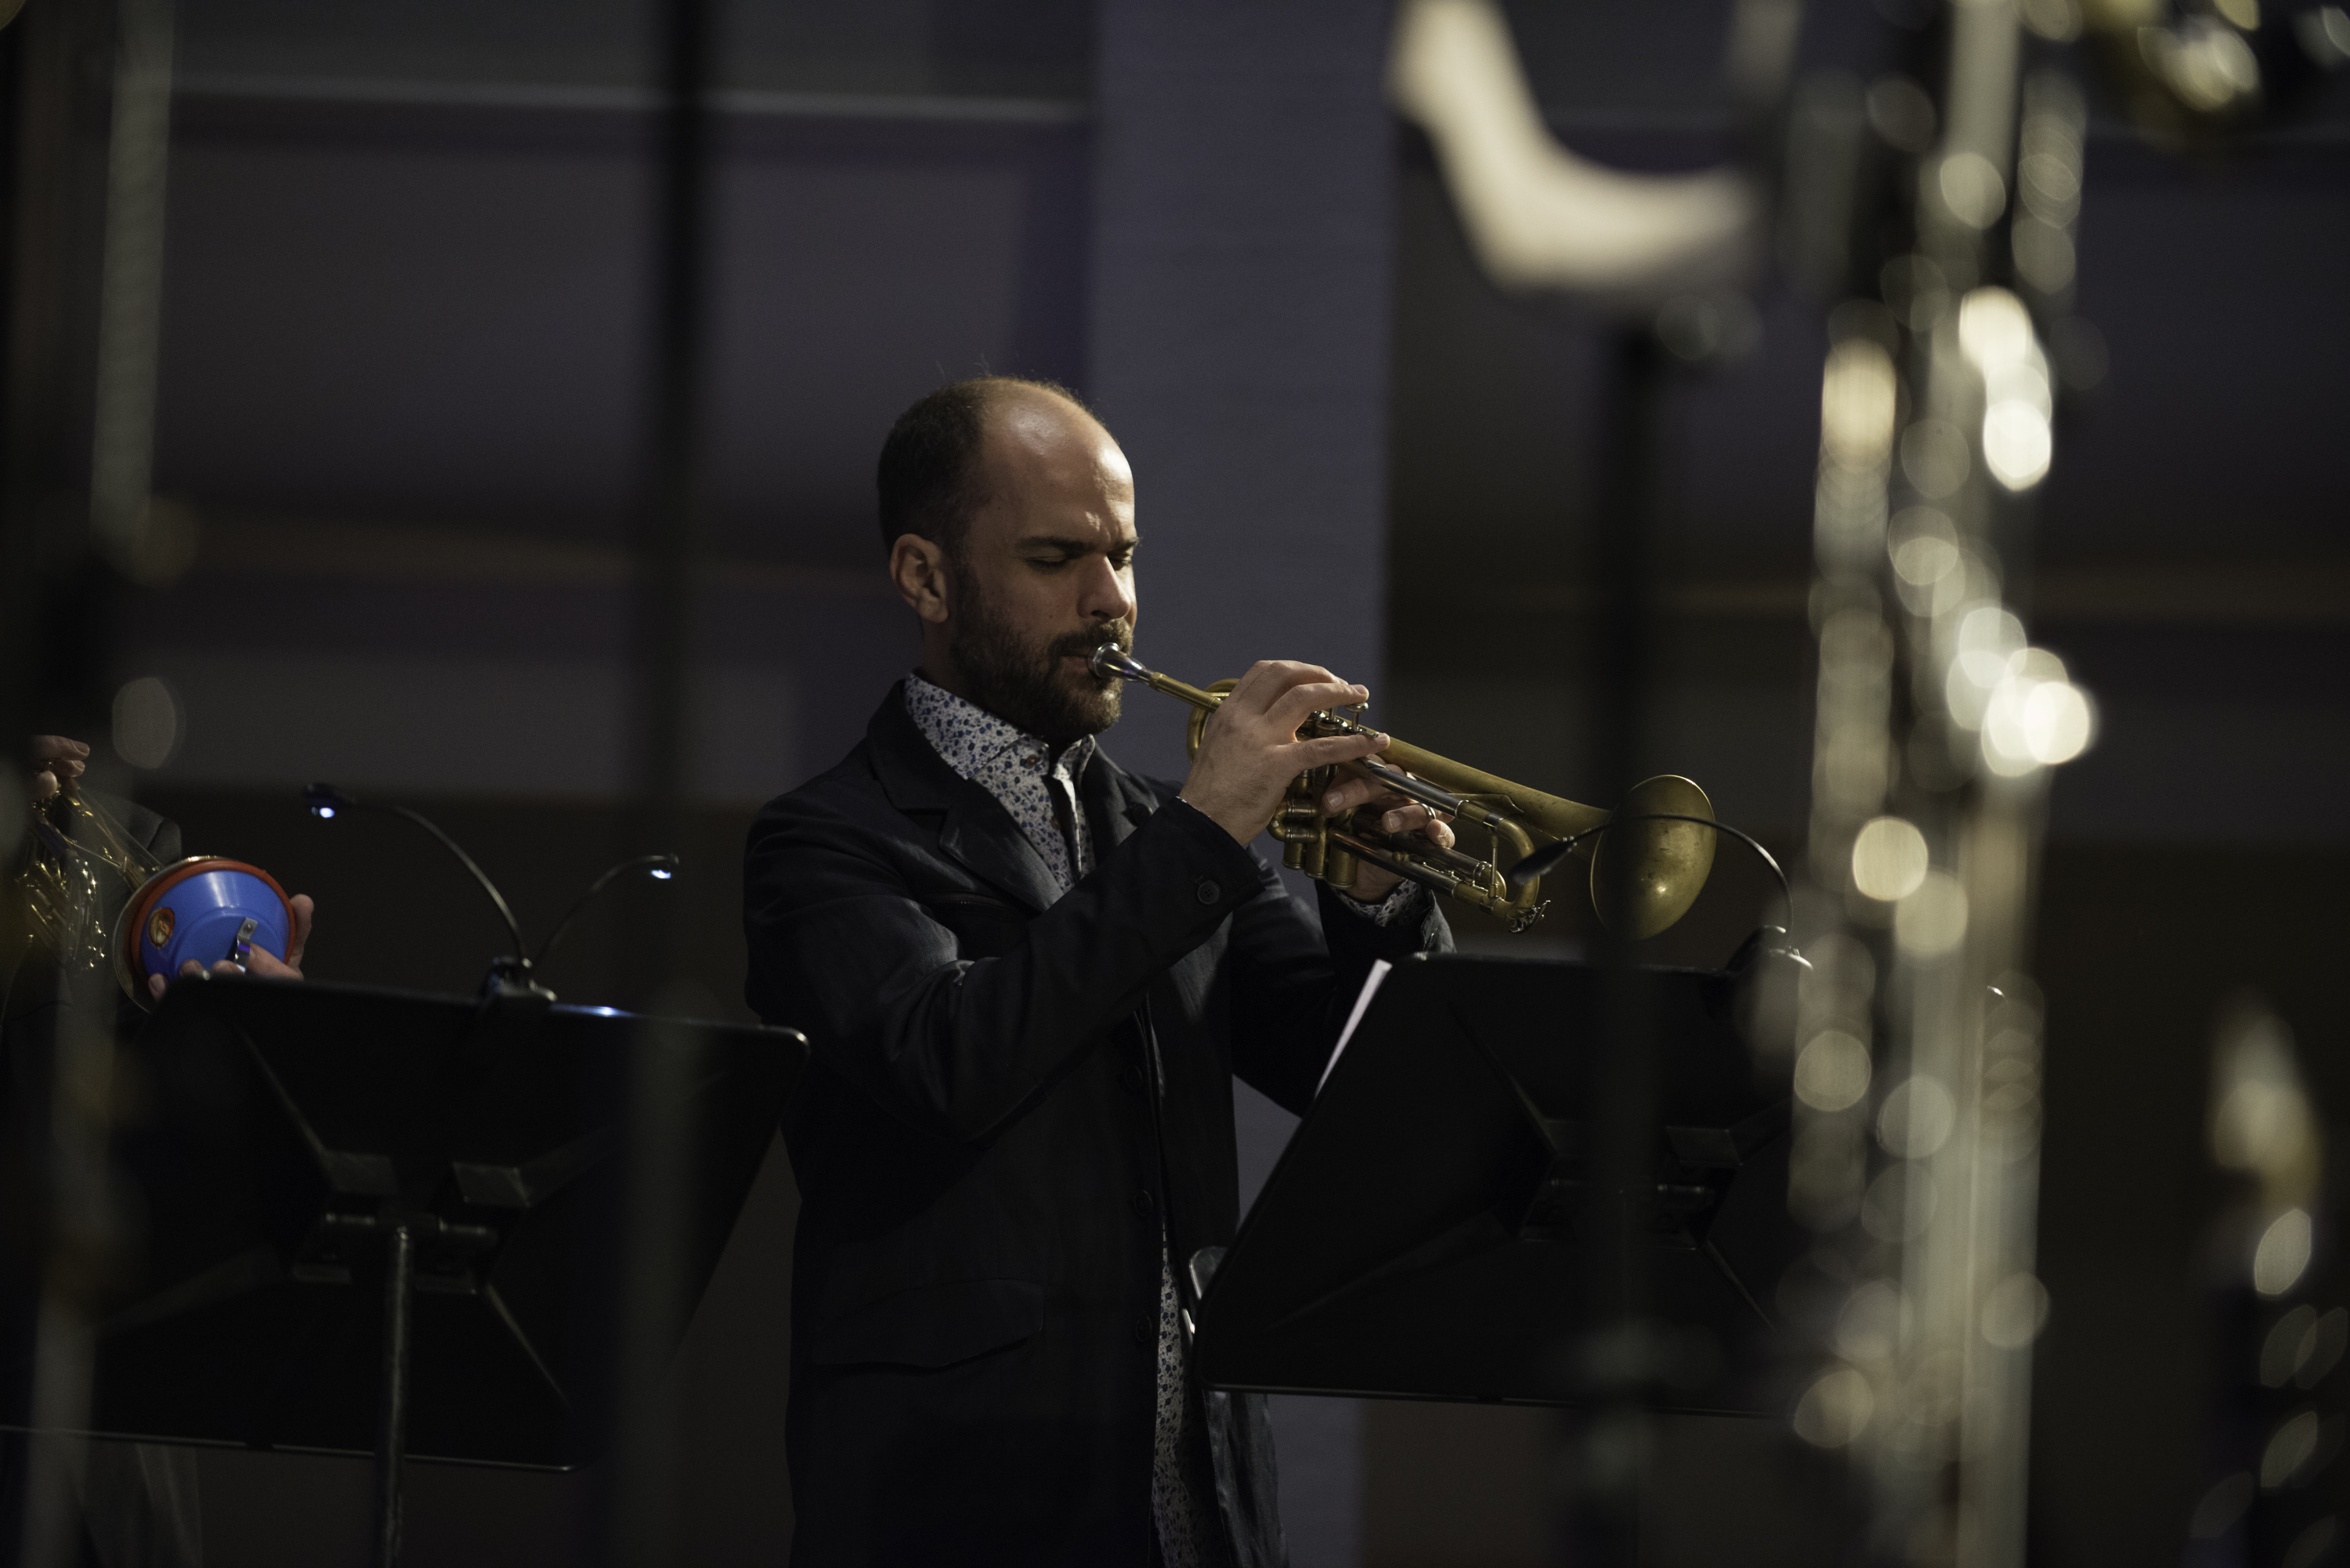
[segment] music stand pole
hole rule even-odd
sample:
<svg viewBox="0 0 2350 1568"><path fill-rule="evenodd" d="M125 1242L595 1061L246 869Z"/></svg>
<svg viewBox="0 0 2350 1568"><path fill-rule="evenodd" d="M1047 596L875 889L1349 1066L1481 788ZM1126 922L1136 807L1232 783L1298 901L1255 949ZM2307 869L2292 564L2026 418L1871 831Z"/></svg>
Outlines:
<svg viewBox="0 0 2350 1568"><path fill-rule="evenodd" d="M450 1222L434 1214L400 1211L390 1205L377 1216L331 1214L319 1221L325 1230L384 1237L386 1275L380 1400L375 1449L376 1474L372 1562L375 1568L395 1568L400 1556L403 1519L402 1481L412 1360L411 1348L417 1251L420 1240L429 1240L457 1252L488 1253L497 1246L498 1235L490 1227Z"/></svg>
<svg viewBox="0 0 2350 1568"><path fill-rule="evenodd" d="M375 1568L394 1568L400 1556L401 1522L401 1469L406 1427L415 1237L408 1224L392 1224L387 1241L383 1376L376 1459Z"/></svg>

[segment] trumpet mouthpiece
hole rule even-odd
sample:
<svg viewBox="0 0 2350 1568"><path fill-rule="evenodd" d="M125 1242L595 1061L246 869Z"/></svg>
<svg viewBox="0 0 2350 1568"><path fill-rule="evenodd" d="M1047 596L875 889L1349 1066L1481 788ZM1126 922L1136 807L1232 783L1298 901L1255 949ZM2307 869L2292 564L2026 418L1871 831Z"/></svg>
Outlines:
<svg viewBox="0 0 2350 1568"><path fill-rule="evenodd" d="M1106 642L1097 647L1090 657L1089 669L1097 677L1120 677L1127 680L1140 681L1149 680L1150 672L1114 642Z"/></svg>

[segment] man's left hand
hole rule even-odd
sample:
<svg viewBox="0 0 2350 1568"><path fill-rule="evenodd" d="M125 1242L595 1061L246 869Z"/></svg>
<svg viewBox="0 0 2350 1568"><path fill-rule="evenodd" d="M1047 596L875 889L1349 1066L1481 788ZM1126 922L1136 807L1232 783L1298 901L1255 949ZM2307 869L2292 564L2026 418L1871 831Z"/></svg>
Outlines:
<svg viewBox="0 0 2350 1568"><path fill-rule="evenodd" d="M1378 813L1374 825L1392 836L1419 836L1439 847L1450 848L1456 841L1451 828L1424 805L1399 794L1371 777L1358 774L1347 774L1342 768L1342 775L1325 794L1322 805L1333 818L1356 808L1368 806ZM1347 892L1359 902L1377 903L1386 898L1402 878L1367 861L1358 861L1357 874Z"/></svg>
<svg viewBox="0 0 2350 1568"><path fill-rule="evenodd" d="M242 965L230 959L213 963L210 972L224 974L249 973L267 978L302 980L301 961L315 914L315 902L308 895L296 895L288 900L296 923L285 959L280 960L255 945L249 953L249 964ZM204 966L193 959L182 963L178 978L203 978L207 972ZM148 981L151 997L160 1001L168 986L165 976L152 974Z"/></svg>
<svg viewBox="0 0 2350 1568"><path fill-rule="evenodd" d="M70 795L76 794L90 752L88 744L62 736L37 735L31 738L31 757L34 770L30 786L36 804L45 804L60 794Z"/></svg>

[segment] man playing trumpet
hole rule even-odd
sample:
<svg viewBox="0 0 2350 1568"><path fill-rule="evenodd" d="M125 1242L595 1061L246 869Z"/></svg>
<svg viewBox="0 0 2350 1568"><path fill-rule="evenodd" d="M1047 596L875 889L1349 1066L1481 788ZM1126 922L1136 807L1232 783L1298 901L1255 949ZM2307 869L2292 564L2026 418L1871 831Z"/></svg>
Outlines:
<svg viewBox="0 0 2350 1568"><path fill-rule="evenodd" d="M1106 430L1060 388L992 377L936 390L897 421L879 461L879 518L892 581L921 626L921 664L882 701L861 744L834 770L766 806L751 830L745 875L750 1002L764 1019L806 1030L816 1054L785 1127L804 1203L795 1245L789 1438L799 1563L1274 1564L1283 1559L1262 1401L1207 1399L1188 1377L1181 1317L1194 1253L1230 1241L1238 1220L1232 1076L1302 1114L1373 961L1450 949L1450 932L1427 891L1367 863L1345 891L1318 883L1319 925L1249 848L1299 774L1372 755L1383 736L1298 737L1312 711L1362 703L1368 692L1313 664L1255 663L1216 713L1180 787L1127 773L1095 741L1118 719L1122 683L1087 666L1102 643L1130 647L1137 618L1135 496L1128 463ZM1425 808L1341 772L1325 805L1381 806L1387 831L1452 842Z"/></svg>

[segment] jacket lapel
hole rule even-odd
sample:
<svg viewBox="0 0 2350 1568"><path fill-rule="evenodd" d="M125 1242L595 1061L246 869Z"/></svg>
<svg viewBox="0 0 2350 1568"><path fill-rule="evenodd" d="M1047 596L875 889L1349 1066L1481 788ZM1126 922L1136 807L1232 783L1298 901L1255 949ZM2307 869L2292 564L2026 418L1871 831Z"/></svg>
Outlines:
<svg viewBox="0 0 2350 1568"><path fill-rule="evenodd" d="M1095 835L1097 859L1114 848L1146 822L1157 805L1148 790L1098 748L1078 783L1078 793Z"/></svg>
<svg viewBox="0 0 2350 1568"><path fill-rule="evenodd" d="M961 777L941 758L905 710L902 682L893 687L868 727L877 774L894 805L910 815L941 815L937 838L941 850L976 877L1039 913L1056 900L1060 893L1048 867L1004 808L987 789Z"/></svg>

